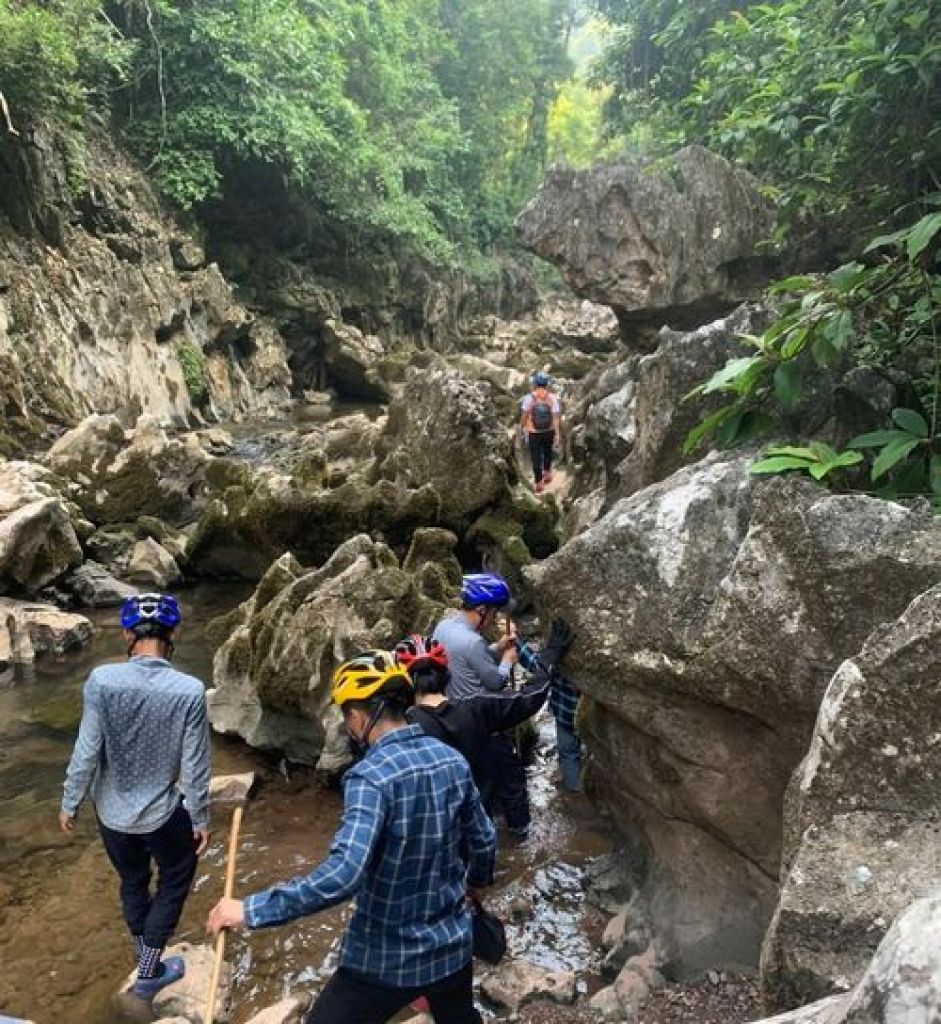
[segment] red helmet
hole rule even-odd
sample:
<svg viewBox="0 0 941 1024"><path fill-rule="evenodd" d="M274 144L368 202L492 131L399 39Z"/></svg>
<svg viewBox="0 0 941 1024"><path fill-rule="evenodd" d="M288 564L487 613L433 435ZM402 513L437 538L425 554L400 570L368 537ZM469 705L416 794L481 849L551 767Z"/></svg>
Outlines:
<svg viewBox="0 0 941 1024"><path fill-rule="evenodd" d="M447 669L448 663L448 658L446 649L439 641L430 636L424 637L416 633L407 636L396 645L393 654L398 665L409 670L423 663L427 663L438 669Z"/></svg>

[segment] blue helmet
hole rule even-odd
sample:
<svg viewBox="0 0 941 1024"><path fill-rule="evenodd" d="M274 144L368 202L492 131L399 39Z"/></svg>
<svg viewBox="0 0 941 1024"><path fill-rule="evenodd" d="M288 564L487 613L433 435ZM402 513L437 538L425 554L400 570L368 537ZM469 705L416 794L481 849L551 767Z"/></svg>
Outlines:
<svg viewBox="0 0 941 1024"><path fill-rule="evenodd" d="M481 606L486 606L502 608L511 604L511 595L509 587L506 581L502 576L491 573L478 573L462 576L461 597L463 605L467 608L475 608Z"/></svg>
<svg viewBox="0 0 941 1024"><path fill-rule="evenodd" d="M538 371L532 375L532 383L534 387L548 387L550 383L550 377L545 371Z"/></svg>
<svg viewBox="0 0 941 1024"><path fill-rule="evenodd" d="M172 629L180 624L182 617L178 602L173 596L157 593L147 593L131 596L124 601L121 611L121 624L124 629L134 630L138 627L152 625Z"/></svg>

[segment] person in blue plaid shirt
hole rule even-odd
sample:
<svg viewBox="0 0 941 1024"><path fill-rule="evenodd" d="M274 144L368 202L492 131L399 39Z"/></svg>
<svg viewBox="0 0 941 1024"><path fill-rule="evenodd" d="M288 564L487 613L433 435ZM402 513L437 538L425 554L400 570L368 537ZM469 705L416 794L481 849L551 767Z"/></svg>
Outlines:
<svg viewBox="0 0 941 1024"><path fill-rule="evenodd" d="M481 1024L472 994L472 924L466 894L480 899L480 889L492 883L496 846L495 830L483 808L467 762L457 752L406 721L405 714L413 699L411 679L386 651L371 651L341 665L334 674L332 692L353 743L367 748L364 757L347 772L344 783L344 812L327 858L310 873L239 900L221 899L209 915L207 930L215 934L222 928L244 925L252 929L281 924L356 897L355 908L342 943L339 966L306 1017L307 1024L382 1024L420 996L426 996L436 1024Z"/></svg>

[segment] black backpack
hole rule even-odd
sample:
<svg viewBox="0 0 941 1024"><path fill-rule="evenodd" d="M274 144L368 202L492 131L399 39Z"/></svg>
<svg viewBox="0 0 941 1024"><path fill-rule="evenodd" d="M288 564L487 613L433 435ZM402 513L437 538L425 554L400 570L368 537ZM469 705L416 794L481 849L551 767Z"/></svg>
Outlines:
<svg viewBox="0 0 941 1024"><path fill-rule="evenodd" d="M547 394L545 398L537 398L534 394L534 399L531 411L531 420L534 431L539 432L544 432L552 429L553 425L553 411L551 403Z"/></svg>

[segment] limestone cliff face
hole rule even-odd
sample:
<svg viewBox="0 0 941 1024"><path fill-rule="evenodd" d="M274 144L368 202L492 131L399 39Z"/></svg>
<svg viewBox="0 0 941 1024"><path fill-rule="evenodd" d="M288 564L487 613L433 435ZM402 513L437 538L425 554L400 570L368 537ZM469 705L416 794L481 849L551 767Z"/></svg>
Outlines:
<svg viewBox="0 0 941 1024"><path fill-rule="evenodd" d="M254 317L237 301L215 264L207 264L200 244L161 209L143 174L100 133L79 158L55 133L38 128L18 138L0 134L0 374L3 397L0 428L8 449L15 447L11 438L42 434L47 425L72 426L90 412L113 412L129 423L144 412L180 425L198 419L271 412L288 398L290 378L283 341L272 325Z"/></svg>

